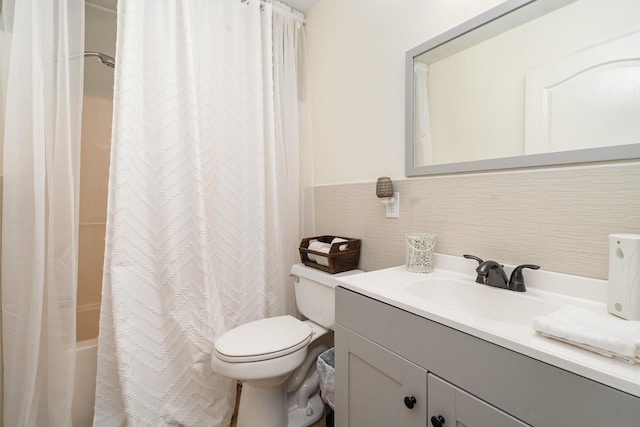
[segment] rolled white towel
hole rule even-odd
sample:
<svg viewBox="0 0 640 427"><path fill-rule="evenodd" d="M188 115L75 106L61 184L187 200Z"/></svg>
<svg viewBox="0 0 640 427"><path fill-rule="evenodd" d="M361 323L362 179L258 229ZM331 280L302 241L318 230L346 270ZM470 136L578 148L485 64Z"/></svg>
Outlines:
<svg viewBox="0 0 640 427"><path fill-rule="evenodd" d="M538 316L533 319L533 327L535 331L543 335L576 345L607 356L621 359L629 363L640 363L640 321L627 321L608 314L598 313L579 307L568 305L544 316Z"/></svg>
<svg viewBox="0 0 640 427"><path fill-rule="evenodd" d="M322 242L316 240L312 240L309 244L308 249L309 250L328 253L331 246L330 244ZM326 257L321 257L323 256L318 257L314 254L310 253L307 253L307 257L310 261L319 263L317 259L324 258L326 262Z"/></svg>
<svg viewBox="0 0 640 427"><path fill-rule="evenodd" d="M336 237L331 241L331 245L338 243L345 242L347 242L347 240L342 238ZM349 249L347 244L344 245L340 245L339 250L342 251Z"/></svg>

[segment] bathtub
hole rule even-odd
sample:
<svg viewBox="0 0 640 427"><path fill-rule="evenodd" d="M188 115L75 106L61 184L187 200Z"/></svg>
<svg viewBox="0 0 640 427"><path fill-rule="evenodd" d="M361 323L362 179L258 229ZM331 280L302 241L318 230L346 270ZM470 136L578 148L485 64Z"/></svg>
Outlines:
<svg viewBox="0 0 640 427"><path fill-rule="evenodd" d="M97 367L97 349L98 339L94 338L77 342L76 347L76 361L75 384L72 408L72 421L74 427L92 427L95 398L95 390Z"/></svg>

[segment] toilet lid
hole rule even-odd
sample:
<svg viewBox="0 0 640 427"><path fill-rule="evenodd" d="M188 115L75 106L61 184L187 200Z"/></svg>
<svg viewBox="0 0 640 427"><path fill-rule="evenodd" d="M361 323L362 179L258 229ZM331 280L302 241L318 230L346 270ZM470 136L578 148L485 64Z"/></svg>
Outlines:
<svg viewBox="0 0 640 427"><path fill-rule="evenodd" d="M311 339L312 329L301 321L289 315L284 315L250 322L237 327L223 334L214 344L214 350L217 357L221 360L231 362L250 362L270 359L287 355L307 346Z"/></svg>

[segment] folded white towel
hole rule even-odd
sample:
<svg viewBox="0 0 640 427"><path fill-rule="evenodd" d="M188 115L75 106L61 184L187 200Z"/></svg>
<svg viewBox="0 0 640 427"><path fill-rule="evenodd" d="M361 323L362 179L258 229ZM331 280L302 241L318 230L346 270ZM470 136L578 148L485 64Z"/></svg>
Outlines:
<svg viewBox="0 0 640 427"><path fill-rule="evenodd" d="M630 363L640 363L640 321L627 321L608 314L598 313L579 307L567 305L545 316L538 316L533 319L533 329L542 335L557 339L610 357L614 357Z"/></svg>
<svg viewBox="0 0 640 427"><path fill-rule="evenodd" d="M547 334L543 332L538 332L540 335L557 340L594 352L607 357L620 360L630 364L635 364L640 362L639 358L633 357L623 356L609 351L591 346L590 345L573 342L569 340Z"/></svg>

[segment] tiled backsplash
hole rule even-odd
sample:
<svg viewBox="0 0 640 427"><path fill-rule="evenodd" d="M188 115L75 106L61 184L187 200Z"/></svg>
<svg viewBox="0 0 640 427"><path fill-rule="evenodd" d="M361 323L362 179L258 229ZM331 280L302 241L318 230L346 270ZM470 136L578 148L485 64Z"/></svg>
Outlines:
<svg viewBox="0 0 640 427"><path fill-rule="evenodd" d="M436 252L459 256L466 253L511 264L531 263L541 265L545 270L604 279L608 277L608 233L640 233L640 162L625 163L430 177L394 180L395 191L400 191L400 219L385 219L385 209L375 196L375 182L324 186L315 187L316 233L342 235L362 239L360 268L367 271L405 264L405 234L412 232L433 232L437 234Z"/></svg>

